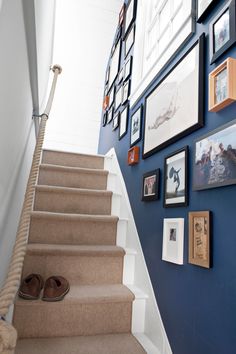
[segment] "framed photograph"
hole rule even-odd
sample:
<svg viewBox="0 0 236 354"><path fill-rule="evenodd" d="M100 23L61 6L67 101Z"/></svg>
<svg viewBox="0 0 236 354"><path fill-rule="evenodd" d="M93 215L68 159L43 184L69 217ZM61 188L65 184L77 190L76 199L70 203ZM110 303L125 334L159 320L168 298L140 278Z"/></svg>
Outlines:
<svg viewBox="0 0 236 354"><path fill-rule="evenodd" d="M155 170L145 173L143 176L142 193L142 201L153 201L159 199L159 183L160 169Z"/></svg>
<svg viewBox="0 0 236 354"><path fill-rule="evenodd" d="M131 76L132 70L132 64L133 58L131 55L128 60L126 62L124 68L124 81L125 81Z"/></svg>
<svg viewBox="0 0 236 354"><path fill-rule="evenodd" d="M117 83L120 84L123 80L124 72L124 68L123 66L118 75L118 78Z"/></svg>
<svg viewBox="0 0 236 354"><path fill-rule="evenodd" d="M188 202L188 167L187 163L188 159L188 148L187 146L173 153L165 158L164 167L164 207L170 207L187 206Z"/></svg>
<svg viewBox="0 0 236 354"><path fill-rule="evenodd" d="M126 7L125 16L124 34L124 38L132 25L135 19L136 9L136 0L129 0L129 1Z"/></svg>
<svg viewBox="0 0 236 354"><path fill-rule="evenodd" d="M122 104L125 104L128 100L130 94L130 90L131 80L129 80L123 84L122 102Z"/></svg>
<svg viewBox="0 0 236 354"><path fill-rule="evenodd" d="M108 94L109 98L109 109L111 107L114 102L114 86L112 86Z"/></svg>
<svg viewBox="0 0 236 354"><path fill-rule="evenodd" d="M123 137L127 132L128 120L129 110L129 106L126 106L124 110L120 113L120 125L119 136L119 140L123 138Z"/></svg>
<svg viewBox="0 0 236 354"><path fill-rule="evenodd" d="M228 58L209 74L209 111L213 112L217 112L232 103L236 101L236 59L232 58Z"/></svg>
<svg viewBox="0 0 236 354"><path fill-rule="evenodd" d="M110 65L109 82L108 86L111 87L115 80L118 74L120 64L121 46L121 40L119 40L115 47L114 51L111 58Z"/></svg>
<svg viewBox="0 0 236 354"><path fill-rule="evenodd" d="M184 237L184 219L182 218L166 218L163 222L163 237L162 256L162 260L181 265L183 264L183 259Z"/></svg>
<svg viewBox="0 0 236 354"><path fill-rule="evenodd" d="M197 212L189 212L189 257L188 262L192 264L207 268L210 268L210 211L199 211Z"/></svg>
<svg viewBox="0 0 236 354"><path fill-rule="evenodd" d="M119 16L119 25L121 26L122 25L124 21L125 11L126 6L125 3L124 3L120 11Z"/></svg>
<svg viewBox="0 0 236 354"><path fill-rule="evenodd" d="M200 190L236 184L236 119L228 123L198 139L195 144L195 148L193 170L193 190Z"/></svg>
<svg viewBox="0 0 236 354"><path fill-rule="evenodd" d="M138 146L135 146L131 148L128 151L128 165L134 165L139 163L139 151L140 151Z"/></svg>
<svg viewBox="0 0 236 354"><path fill-rule="evenodd" d="M235 0L230 0L222 9L213 20L209 25L210 52L210 64L214 63L219 57L235 43L236 39L236 25L235 20L236 22Z"/></svg>
<svg viewBox="0 0 236 354"><path fill-rule="evenodd" d="M145 103L145 128L143 148L143 158L146 158L199 128L203 126L204 94L204 55L203 57L204 33L195 44L175 66L171 71L146 98Z"/></svg>
<svg viewBox="0 0 236 354"><path fill-rule="evenodd" d="M103 126L104 127L105 127L107 123L107 112L106 110L103 114L103 124L102 122Z"/></svg>
<svg viewBox="0 0 236 354"><path fill-rule="evenodd" d="M107 94L105 97L104 95L103 105L103 109L104 111L107 110L108 106L109 108L109 97Z"/></svg>
<svg viewBox="0 0 236 354"><path fill-rule="evenodd" d="M113 132L115 130L119 127L120 115L119 111L114 117L112 123L113 121L112 127Z"/></svg>
<svg viewBox="0 0 236 354"><path fill-rule="evenodd" d="M124 42L125 48L125 55L124 53L125 58L126 58L130 51L134 43L135 37L135 30L134 26L133 26L127 36L125 40L125 44Z"/></svg>
<svg viewBox="0 0 236 354"><path fill-rule="evenodd" d="M215 0L198 0L197 3L197 22L202 22L207 14L211 9L212 8L214 3L215 3Z"/></svg>
<svg viewBox="0 0 236 354"><path fill-rule="evenodd" d="M132 114L131 118L131 122L130 137L130 147L131 147L141 140L141 136L142 120L143 107L142 105Z"/></svg>
<svg viewBox="0 0 236 354"><path fill-rule="evenodd" d="M109 80L110 68L110 66L109 66L106 71L105 82L105 84L107 84Z"/></svg>
<svg viewBox="0 0 236 354"><path fill-rule="evenodd" d="M115 111L121 106L123 97L123 87L122 85L118 88L117 89L115 95Z"/></svg>
<svg viewBox="0 0 236 354"><path fill-rule="evenodd" d="M113 117L114 108L112 107L110 107L109 111L107 113L107 122L108 124L112 121Z"/></svg>

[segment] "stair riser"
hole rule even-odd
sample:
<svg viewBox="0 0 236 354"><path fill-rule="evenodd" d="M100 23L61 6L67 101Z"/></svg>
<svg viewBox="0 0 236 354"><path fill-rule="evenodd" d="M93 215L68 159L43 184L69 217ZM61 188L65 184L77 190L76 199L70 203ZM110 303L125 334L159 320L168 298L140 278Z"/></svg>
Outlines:
<svg viewBox="0 0 236 354"><path fill-rule="evenodd" d="M111 215L111 199L110 195L105 196L103 195L98 197L97 195L89 194L66 193L56 192L40 191L36 190L35 199L34 210L43 211L55 212L79 214L104 215Z"/></svg>
<svg viewBox="0 0 236 354"><path fill-rule="evenodd" d="M57 186L77 188L91 189L102 190L106 190L107 182L107 176L104 174L85 173L81 172L72 172L59 170L47 169L40 169L38 184L43 185Z"/></svg>
<svg viewBox="0 0 236 354"><path fill-rule="evenodd" d="M84 155L70 154L61 152L49 151L43 151L42 163L47 164L51 164L64 166L73 167L89 168L96 169L103 169L104 167L104 159L103 157L91 156Z"/></svg>
<svg viewBox="0 0 236 354"><path fill-rule="evenodd" d="M123 257L115 256L117 257L107 256L67 256L59 255L55 256L51 255L40 256L34 255L28 255L26 254L23 271L23 277L25 277L29 274L34 273L39 273L46 280L49 276L56 275L64 276L69 281L71 285L80 285L111 284L121 284L122 280L123 262Z"/></svg>
<svg viewBox="0 0 236 354"><path fill-rule="evenodd" d="M14 321L13 321L18 333L18 338L25 338L36 337L40 338L45 337L58 337L105 334L110 333L128 333L131 329L131 316L132 306L130 302L112 303L93 303L81 304L75 303L71 304L61 303L43 303L37 306L34 306L32 301L32 306L25 306L21 304L15 306Z"/></svg>
<svg viewBox="0 0 236 354"><path fill-rule="evenodd" d="M106 222L82 221L63 220L36 218L31 218L30 233L29 242L33 243L56 244L64 244L87 245L116 245L116 238L117 222Z"/></svg>

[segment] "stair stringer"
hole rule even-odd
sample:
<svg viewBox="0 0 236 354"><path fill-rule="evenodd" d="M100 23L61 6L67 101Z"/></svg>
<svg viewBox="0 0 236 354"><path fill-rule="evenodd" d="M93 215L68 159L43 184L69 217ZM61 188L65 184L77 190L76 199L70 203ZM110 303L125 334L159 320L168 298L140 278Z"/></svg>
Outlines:
<svg viewBox="0 0 236 354"><path fill-rule="evenodd" d="M148 354L172 354L172 352L164 326L161 317L156 300L151 281L146 264L138 234L123 176L120 167L114 147L105 156L104 168L109 171L107 189L114 192L114 197L112 201L112 214L119 217L117 232L117 245L125 248L126 254L124 261L123 283L133 291L135 298L132 311L132 333L142 345Z"/></svg>

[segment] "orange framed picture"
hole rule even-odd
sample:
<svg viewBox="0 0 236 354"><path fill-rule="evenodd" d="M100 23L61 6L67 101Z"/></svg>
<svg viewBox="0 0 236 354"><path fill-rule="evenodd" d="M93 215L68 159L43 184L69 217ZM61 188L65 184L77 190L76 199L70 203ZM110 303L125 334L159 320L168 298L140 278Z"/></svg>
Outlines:
<svg viewBox="0 0 236 354"><path fill-rule="evenodd" d="M139 163L139 147L137 146L136 146L132 147L132 148L128 150L128 165L134 165Z"/></svg>
<svg viewBox="0 0 236 354"><path fill-rule="evenodd" d="M103 110L105 111L109 106L109 96L106 95L104 98L103 105Z"/></svg>

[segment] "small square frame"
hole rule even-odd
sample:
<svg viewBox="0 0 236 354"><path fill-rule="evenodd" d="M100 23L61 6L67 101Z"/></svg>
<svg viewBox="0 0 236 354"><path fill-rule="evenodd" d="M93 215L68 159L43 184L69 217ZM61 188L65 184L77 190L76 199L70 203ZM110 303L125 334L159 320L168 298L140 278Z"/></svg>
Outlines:
<svg viewBox="0 0 236 354"><path fill-rule="evenodd" d="M159 199L159 185L160 173L160 169L155 169L157 170L150 171L144 174L143 175L142 192L142 196L141 200L144 201L153 201Z"/></svg>
<svg viewBox="0 0 236 354"><path fill-rule="evenodd" d="M117 129L119 126L120 116L120 112L119 112L113 117L112 124L112 129L113 131Z"/></svg>
<svg viewBox="0 0 236 354"><path fill-rule="evenodd" d="M130 129L130 147L131 147L138 143L137 142L141 140L142 134L142 125L143 109L143 105L142 105L132 114L131 118ZM136 125L136 127L133 126Z"/></svg>
<svg viewBox="0 0 236 354"><path fill-rule="evenodd" d="M119 140L120 140L126 135L127 131L128 123L129 109L129 105L127 105L120 114L119 135Z"/></svg>
<svg viewBox="0 0 236 354"><path fill-rule="evenodd" d="M184 238L184 218L165 218L163 221L163 235L162 256L162 260L180 265L183 265Z"/></svg>
<svg viewBox="0 0 236 354"><path fill-rule="evenodd" d="M128 165L134 165L139 163L139 159L140 151L139 146L136 146L132 147L132 148L128 150Z"/></svg>

